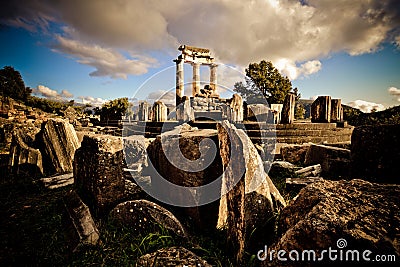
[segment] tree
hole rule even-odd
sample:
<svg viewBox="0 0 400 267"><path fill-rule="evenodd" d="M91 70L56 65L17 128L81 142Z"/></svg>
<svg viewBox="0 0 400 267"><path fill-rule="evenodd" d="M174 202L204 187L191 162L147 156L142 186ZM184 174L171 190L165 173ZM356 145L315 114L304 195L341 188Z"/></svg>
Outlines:
<svg viewBox="0 0 400 267"><path fill-rule="evenodd" d="M25 87L25 84L20 73L10 66L4 66L0 71L0 94L3 96L9 97L20 100L26 101L30 95L32 91L29 87Z"/></svg>
<svg viewBox="0 0 400 267"><path fill-rule="evenodd" d="M123 115L124 115L127 110L129 106L129 103L128 98L124 97L126 98L120 98L109 101L105 103L99 111L100 115L101 121L117 120L121 120Z"/></svg>
<svg viewBox="0 0 400 267"><path fill-rule="evenodd" d="M250 63L248 67L245 71L246 73L246 85L241 82L235 84L234 91L239 93L248 101L253 102L261 97L267 98L269 104L270 103L282 104L286 96L292 89L292 85L290 81L286 76L282 76L272 63L268 61L263 60L259 63Z"/></svg>

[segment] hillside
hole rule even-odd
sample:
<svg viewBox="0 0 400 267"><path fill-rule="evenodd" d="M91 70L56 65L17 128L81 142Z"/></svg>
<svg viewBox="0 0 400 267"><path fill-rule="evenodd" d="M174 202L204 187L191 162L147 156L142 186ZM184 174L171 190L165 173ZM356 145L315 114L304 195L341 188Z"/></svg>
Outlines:
<svg viewBox="0 0 400 267"><path fill-rule="evenodd" d="M368 113L364 113L357 109L353 108L349 106L343 105L344 113L344 120L348 121L350 125L357 126L365 125L388 124L400 124L400 106L396 106L391 108L389 108L383 111Z"/></svg>

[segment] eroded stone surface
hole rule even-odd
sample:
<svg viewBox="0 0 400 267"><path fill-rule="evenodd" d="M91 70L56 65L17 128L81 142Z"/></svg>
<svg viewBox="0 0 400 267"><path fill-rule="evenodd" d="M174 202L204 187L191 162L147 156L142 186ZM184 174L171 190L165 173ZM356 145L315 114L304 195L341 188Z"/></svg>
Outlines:
<svg viewBox="0 0 400 267"><path fill-rule="evenodd" d="M125 227L131 227L138 234L144 235L148 233L160 232L162 227L164 228L177 236L183 237L187 236L185 231L178 219L170 212L164 208L154 203L147 200L134 200L132 201L128 201L118 204L111 212L109 218L117 225Z"/></svg>
<svg viewBox="0 0 400 267"><path fill-rule="evenodd" d="M371 183L363 180L339 181L325 181L314 183L301 190L297 198L280 213L279 228L282 236L276 244L269 248L276 251L282 249L288 252L292 250L300 251L310 249L321 251L330 247L337 250L337 242L341 237L347 241L347 249L357 249L358 251L371 250L374 255L381 253L400 256L400 186ZM263 262L264 266L299 266L297 261L278 262L275 256L275 261L271 262L267 261Z"/></svg>
<svg viewBox="0 0 400 267"><path fill-rule="evenodd" d="M123 171L123 145L122 138L118 137L102 135L96 135L92 136L84 136L81 147L75 152L74 167L74 179L77 190L85 203L98 215L105 214L117 204L125 198L125 185Z"/></svg>
<svg viewBox="0 0 400 267"><path fill-rule="evenodd" d="M49 173L65 173L73 171L73 161L75 152L80 146L74 127L68 122L62 119L49 119L48 121L43 123L40 134L40 147L44 154L44 161L52 167L49 166Z"/></svg>
<svg viewBox="0 0 400 267"><path fill-rule="evenodd" d="M153 253L147 254L139 258L137 262L137 266L146 266L163 267L167 266L174 267L172 266L183 267L211 267L211 265L192 252L182 247L172 247L168 248L164 248L157 251Z"/></svg>

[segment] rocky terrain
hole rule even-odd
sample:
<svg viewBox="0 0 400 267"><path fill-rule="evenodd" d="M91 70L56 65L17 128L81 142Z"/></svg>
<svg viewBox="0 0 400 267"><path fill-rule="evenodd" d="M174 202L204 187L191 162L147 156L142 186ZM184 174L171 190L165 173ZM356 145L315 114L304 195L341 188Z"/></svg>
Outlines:
<svg viewBox="0 0 400 267"><path fill-rule="evenodd" d="M89 124L81 125L88 119L70 109L65 110L62 116L48 114L12 103L6 118L1 118L0 134L3 154L1 159L0 212L0 265L5 266L38 265L199 266L306 266L335 265L341 263L322 256L328 248L370 251L369 258L375 260L377 255L384 255L388 265L400 260L400 190L396 163L400 161L399 125L360 126L354 129L351 142L316 144L280 144L275 160L269 161L261 155L265 152L261 146L253 144L246 131L226 121L219 122L216 129L199 129L185 123L151 139L140 136L119 137L121 131L112 131ZM304 250L315 250L315 261L308 252L306 261L300 259ZM205 149L214 148L214 155L208 155ZM194 163L199 169L184 169ZM174 203L193 203L198 205L174 205ZM214 185L205 190L198 189L210 184ZM359 263L372 264L361 259ZM281 261L279 255L289 260ZM197 190L187 191L188 186Z"/></svg>

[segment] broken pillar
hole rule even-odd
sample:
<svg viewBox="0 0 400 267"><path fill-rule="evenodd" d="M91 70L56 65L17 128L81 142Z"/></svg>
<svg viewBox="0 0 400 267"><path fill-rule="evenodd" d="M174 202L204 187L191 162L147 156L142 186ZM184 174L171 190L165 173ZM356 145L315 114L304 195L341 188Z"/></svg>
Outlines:
<svg viewBox="0 0 400 267"><path fill-rule="evenodd" d="M181 122L193 121L194 119L194 112L191 106L190 100L187 96L183 96L181 99L181 103L180 104L176 106L176 112L177 120Z"/></svg>
<svg viewBox="0 0 400 267"><path fill-rule="evenodd" d="M74 167L74 182L78 193L82 199L91 209L97 216L106 214L125 197L125 185L123 171L123 143L122 138L108 135L95 135L93 136L85 135L82 142L82 146L75 152Z"/></svg>
<svg viewBox="0 0 400 267"><path fill-rule="evenodd" d="M153 105L152 112L153 118L152 116L152 121L158 122L162 122L167 121L167 117L168 113L167 111L167 107L164 103L160 101L156 101Z"/></svg>
<svg viewBox="0 0 400 267"><path fill-rule="evenodd" d="M11 172L17 175L22 176L31 176L32 178L41 177L43 174L42 153L39 150L29 146L33 142L32 138L21 130L17 129L12 135L12 140L10 150L9 164Z"/></svg>
<svg viewBox="0 0 400 267"><path fill-rule="evenodd" d="M140 121L148 121L150 116L149 115L150 104L148 102L144 101L139 104L138 119Z"/></svg>
<svg viewBox="0 0 400 267"><path fill-rule="evenodd" d="M288 93L285 98L282 110L281 119L281 123L284 124L292 124L294 121L294 113L296 97L294 94L290 93Z"/></svg>
<svg viewBox="0 0 400 267"><path fill-rule="evenodd" d="M283 107L283 104L271 104L270 107L271 111L273 115L273 119L275 124L277 124L281 123L281 115Z"/></svg>
<svg viewBox="0 0 400 267"><path fill-rule="evenodd" d="M232 122L242 122L243 120L243 102L242 97L238 94L233 94L230 105L231 110L230 115L230 119L228 119Z"/></svg>
<svg viewBox="0 0 400 267"><path fill-rule="evenodd" d="M343 121L343 109L341 103L341 99L332 99L331 102L331 122L336 122Z"/></svg>
<svg viewBox="0 0 400 267"><path fill-rule="evenodd" d="M43 123L41 131L39 134L40 138L40 145L43 150L43 159L45 164L48 169L48 173L65 173L72 172L73 168L73 162L75 151L80 147L80 143L76 134L76 132L72 124L65 120L61 119L49 119L48 121Z"/></svg>
<svg viewBox="0 0 400 267"><path fill-rule="evenodd" d="M317 123L330 123L331 121L331 97L329 96L318 96L318 98L312 103L311 108L311 118L312 122Z"/></svg>

